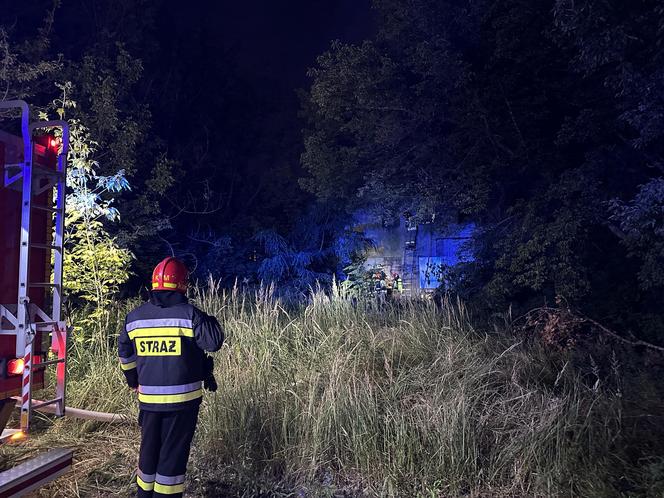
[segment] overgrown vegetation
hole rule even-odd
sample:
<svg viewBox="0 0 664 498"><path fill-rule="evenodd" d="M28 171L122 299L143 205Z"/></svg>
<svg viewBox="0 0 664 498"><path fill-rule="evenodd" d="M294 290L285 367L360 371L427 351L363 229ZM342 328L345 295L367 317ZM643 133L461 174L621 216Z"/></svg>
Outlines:
<svg viewBox="0 0 664 498"><path fill-rule="evenodd" d="M227 344L215 357L220 391L206 395L189 472L188 488L194 496L287 496L291 491L306 496L511 496L657 497L664 493L662 407L658 367L625 364L620 350L607 345L593 349L547 347L540 338L520 332L508 316L499 327L476 329L463 304L445 301L441 308L430 302L413 301L377 308L374 301L349 302L317 291L299 308L287 308L266 289L254 295L223 291L213 286L195 293L195 302L220 318L228 334ZM124 387L115 357L114 338L130 302L114 308L115 322L107 331L107 341L73 348L68 405L127 414L131 419L127 426L114 427L67 419L47 424L35 444L69 444L80 447L74 472L43 492L44 496L94 496L122 490L129 496L136 459L137 432L134 396Z"/></svg>
<svg viewBox="0 0 664 498"><path fill-rule="evenodd" d="M188 5L159 10L147 0L100 0L86 6L94 23L73 2L54 0L48 10L38 3L15 2L4 9L0 36L0 98L25 98L40 112L69 118L73 131L67 225L66 278L76 332L70 369L70 405L125 414L131 421L122 426L40 419L42 435L27 445L71 444L80 448L75 472L43 492L45 496L81 496L131 493L137 443L135 403L116 366L115 339L131 301L118 304L114 299L133 269L138 278L126 286L130 295L141 286L155 262L171 252L186 259L194 273L240 282L245 292L263 281L276 283L293 302L278 301L270 288L251 294L212 285L195 293L197 303L221 318L229 334L227 346L216 356L220 391L205 401L188 484L193 495L516 496L658 497L664 495L664 442L660 356L664 300L662 66L664 8L655 1L480 0L475 2L375 0L376 30L362 43L335 42L318 60L300 110L306 124L302 138L292 89L278 89L270 82L245 82L230 55L217 47L219 4L192 14ZM474 261L453 270L433 267L492 318L471 318L462 304L445 300L378 303L371 298L373 273L359 263L367 241L351 229L350 212L372 210L387 221L408 212L416 219L474 222L478 227ZM495 320L496 310L537 307L556 302L518 319ZM332 299L322 291L305 295L317 283L332 287ZM14 461L26 448L2 448ZM334 292L337 277L345 278L344 292Z"/></svg>
<svg viewBox="0 0 664 498"><path fill-rule="evenodd" d="M407 212L442 225L462 220L477 225L474 258L457 279L466 297L495 312L514 306L524 310L561 296L600 322L658 344L663 326L664 274L662 211L664 205L662 79L664 8L655 0L628 2L549 0L408 1L372 0L375 23L353 43L334 42L317 60L299 107L292 88L280 88L260 78L248 82L231 50L200 51L201 46L222 48L216 17L228 14L221 3L195 9L182 3L161 10L147 0L100 0L85 7L86 16L74 0L53 0L45 4L14 2L4 8L0 35L0 91L3 98L23 97L39 109L53 101L54 81L71 81L79 106L67 115L85 125L98 145L90 160L99 161L99 174L109 176L123 168L133 188L117 196L123 219L109 230L119 246L141 256L132 261L131 294L143 284L155 262L172 252L185 259L199 279L210 273L226 282L268 280L300 290L315 281L328 282L351 262L335 244L347 235L353 211L372 211L387 222Z"/></svg>
<svg viewBox="0 0 664 498"><path fill-rule="evenodd" d="M97 173L100 165L94 158L98 144L91 136L89 129L77 119L71 119L69 140L65 226L64 284L70 298L77 298L92 306L91 317L93 323L103 317L119 287L128 280L132 253L126 248L120 247L109 231L108 222L119 221L120 213L114 205L115 197L124 190L129 190L129 184L122 169L108 176ZM71 82L56 85L61 92L61 97L53 101L54 110L59 119L66 119L67 109L74 109L78 106L71 96L72 88ZM46 120L48 116L46 112L42 112L40 118Z"/></svg>
<svg viewBox="0 0 664 498"><path fill-rule="evenodd" d="M662 340L664 269L662 210L664 203L662 121L664 7L657 1L609 2L598 0L473 0L375 0L376 34L361 43L333 43L309 73L313 80L303 107L307 122L302 163L310 174L301 184L320 199L340 201L350 210L372 209L385 219L395 219L407 211L422 219L435 218L440 225L461 220L476 223L475 261L464 269L463 285L472 299L498 312L511 304L525 309L560 295L596 318L655 342Z"/></svg>

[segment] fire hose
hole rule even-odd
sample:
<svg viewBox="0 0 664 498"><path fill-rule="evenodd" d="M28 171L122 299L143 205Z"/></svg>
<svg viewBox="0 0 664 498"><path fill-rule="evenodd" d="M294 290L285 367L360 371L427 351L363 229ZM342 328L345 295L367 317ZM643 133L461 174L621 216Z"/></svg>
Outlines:
<svg viewBox="0 0 664 498"><path fill-rule="evenodd" d="M65 407L65 416L69 416L86 420L91 420L109 423L126 423L131 422L132 419L126 415L86 410L70 407ZM34 399L35 405L35 409L42 412L54 414L56 407L53 405L39 406L40 401ZM12 397L16 402L16 408L21 408L21 399L18 397Z"/></svg>

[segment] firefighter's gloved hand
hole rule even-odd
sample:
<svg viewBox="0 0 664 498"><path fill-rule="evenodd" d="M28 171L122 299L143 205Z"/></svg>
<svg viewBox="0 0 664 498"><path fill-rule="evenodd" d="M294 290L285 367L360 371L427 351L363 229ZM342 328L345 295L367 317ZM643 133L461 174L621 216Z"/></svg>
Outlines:
<svg viewBox="0 0 664 498"><path fill-rule="evenodd" d="M210 375L210 376L205 378L203 382L203 385L205 389L211 392L216 392L218 388L218 386L215 378L214 375Z"/></svg>
<svg viewBox="0 0 664 498"><path fill-rule="evenodd" d="M203 385L205 389L211 392L216 392L218 387L216 380L214 376L214 361L213 357L206 355L204 363L204 376Z"/></svg>
<svg viewBox="0 0 664 498"><path fill-rule="evenodd" d="M138 380L137 371L134 367L134 369L128 371L124 371L125 376L128 386L132 389L136 391L139 385Z"/></svg>

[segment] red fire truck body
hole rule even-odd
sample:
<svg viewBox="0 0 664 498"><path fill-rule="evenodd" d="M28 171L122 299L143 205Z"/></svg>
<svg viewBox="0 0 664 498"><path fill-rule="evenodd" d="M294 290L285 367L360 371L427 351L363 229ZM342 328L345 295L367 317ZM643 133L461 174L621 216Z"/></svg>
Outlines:
<svg viewBox="0 0 664 498"><path fill-rule="evenodd" d="M18 300L22 192L5 185L5 175L3 175L0 195L0 303L15 312ZM34 211L32 215L30 230L31 243L36 245L30 249L30 280L36 282L49 282L51 275L50 253L39 248L37 244L45 245L50 243L52 228L52 214L45 211ZM0 337L0 363L5 372L0 372L0 400L21 395L21 384L23 369L23 358L16 358L16 336L10 333L2 333ZM6 171L6 166L19 163L23 152L23 140L19 137L0 131L0 165L2 173ZM51 140L47 135L33 140L33 163L41 167L55 171L57 164L58 143L50 144ZM41 360L49 345L43 344L45 332L38 329L34 342L33 361L37 363ZM44 310L46 289L35 287L28 289L28 295L32 304ZM36 196L34 202L46 205L52 204L52 191L49 189ZM33 389L42 389L44 382L44 370L38 370L33 376ZM0 316L0 326L5 332L14 328L5 317Z"/></svg>
<svg viewBox="0 0 664 498"><path fill-rule="evenodd" d="M0 101L2 124L10 126L17 112L20 118L20 130L13 134L0 130L0 434L0 442L23 439L29 431L32 410L50 408L58 416L64 416L67 345L67 329L61 318L66 169L69 136L67 123L62 121L30 123L30 109L26 101ZM19 497L46 484L71 469L73 450L56 448L0 473L0 497ZM33 403L33 392L45 388L45 370L55 366L55 375L49 387L56 391L53 399ZM4 430L16 405L20 407L19 428Z"/></svg>

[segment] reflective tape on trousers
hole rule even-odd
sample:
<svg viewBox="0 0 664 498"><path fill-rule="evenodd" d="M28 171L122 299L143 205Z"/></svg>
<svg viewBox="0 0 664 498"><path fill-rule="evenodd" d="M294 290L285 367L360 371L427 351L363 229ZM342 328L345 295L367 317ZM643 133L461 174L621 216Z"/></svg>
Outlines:
<svg viewBox="0 0 664 498"><path fill-rule="evenodd" d="M147 474L142 471L139 468L137 471L138 478L139 476L144 482L149 483L155 481L156 475L157 474Z"/></svg>
<svg viewBox="0 0 664 498"><path fill-rule="evenodd" d="M156 475L156 481L161 484L170 485L182 484L185 480L185 476L184 474L176 476L165 476L158 473Z"/></svg>
<svg viewBox="0 0 664 498"><path fill-rule="evenodd" d="M168 495L169 494L174 494L183 493L184 489L184 484L170 485L163 485L159 483L154 483L154 492L156 493Z"/></svg>
<svg viewBox="0 0 664 498"><path fill-rule="evenodd" d="M150 482L146 482L141 479L141 477L137 475L137 485L142 489L145 491L152 491L154 488L154 481Z"/></svg>

